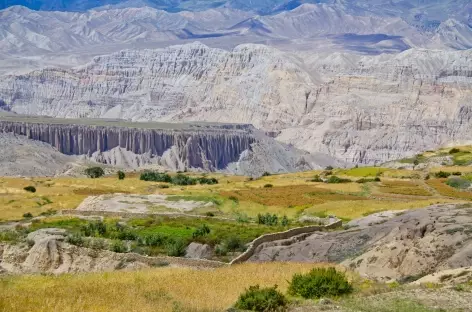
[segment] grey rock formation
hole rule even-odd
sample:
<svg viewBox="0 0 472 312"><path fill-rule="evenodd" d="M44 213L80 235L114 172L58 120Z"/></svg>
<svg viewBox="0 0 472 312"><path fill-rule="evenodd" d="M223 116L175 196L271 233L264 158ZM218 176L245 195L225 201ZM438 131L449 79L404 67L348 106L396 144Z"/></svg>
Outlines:
<svg viewBox="0 0 472 312"><path fill-rule="evenodd" d="M67 155L92 155L97 152L104 152L119 147L138 155L145 154L162 157L166 151L176 146L178 150L178 160L188 168L202 168L206 170L224 169L228 164L237 160L242 152L248 149L255 140L251 133L251 127L246 125L216 125L191 129L159 129L158 124L156 129L146 128L138 128L90 125L82 124L69 124L66 119L57 124L50 124L42 122L36 122L33 118L30 122L22 122L6 120L0 121L0 132L12 133L25 136L29 139L49 143L60 152ZM107 161L107 158L101 158L95 154L95 160Z"/></svg>
<svg viewBox="0 0 472 312"><path fill-rule="evenodd" d="M471 266L472 262L471 258L472 247L470 237L472 216L469 206L453 205L444 205L409 211L379 224L368 226L363 226L345 231L326 233L316 233L307 237L296 237L286 240L269 243L260 246L250 261L290 261L313 262L338 262L354 269L363 275L380 280L405 279L432 273L443 270Z"/></svg>
<svg viewBox="0 0 472 312"><path fill-rule="evenodd" d="M185 257L189 258L200 259L210 259L213 255L213 251L211 247L209 245L205 244L201 244L193 242L189 244L189 245L186 249Z"/></svg>

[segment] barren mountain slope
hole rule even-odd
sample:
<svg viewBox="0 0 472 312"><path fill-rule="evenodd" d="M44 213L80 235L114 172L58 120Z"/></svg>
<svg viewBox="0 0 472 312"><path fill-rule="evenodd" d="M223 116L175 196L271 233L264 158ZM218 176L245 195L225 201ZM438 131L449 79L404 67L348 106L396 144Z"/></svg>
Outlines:
<svg viewBox="0 0 472 312"><path fill-rule="evenodd" d="M62 154L49 145L38 141L29 140L25 137L7 133L0 133L0 176L53 176L62 173L68 169L76 158Z"/></svg>
<svg viewBox="0 0 472 312"><path fill-rule="evenodd" d="M347 162L371 163L381 162L409 155L448 143L464 143L470 140L472 109L471 71L472 51L453 51L409 50L396 55L365 56L343 53L324 54L308 53L298 54L282 52L266 46L250 44L238 46L232 51L212 48L196 43L163 49L134 51L128 50L96 58L90 64L71 70L47 69L16 76L5 76L0 82L0 97L4 108L19 113L40 114L58 117L100 117L123 118L135 120L210 121L251 123L260 128L275 132L279 140L311 152L325 152Z"/></svg>

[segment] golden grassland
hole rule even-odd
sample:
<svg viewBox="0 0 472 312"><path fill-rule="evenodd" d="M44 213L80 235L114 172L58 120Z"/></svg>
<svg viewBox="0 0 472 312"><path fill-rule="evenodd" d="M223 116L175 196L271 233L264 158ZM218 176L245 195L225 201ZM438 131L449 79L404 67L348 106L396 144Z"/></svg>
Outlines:
<svg viewBox="0 0 472 312"><path fill-rule="evenodd" d="M447 179L431 179L426 182L428 185L435 189L438 193L442 195L442 196L455 198L468 200L472 200L472 192L462 191L457 190L454 188L444 183Z"/></svg>
<svg viewBox="0 0 472 312"><path fill-rule="evenodd" d="M316 215L334 215L346 219L353 219L378 212L390 210L407 210L421 208L436 204L440 204L461 202L453 199L435 198L424 200L392 200L374 199L351 201L343 201L329 202L311 207L304 210L304 213Z"/></svg>
<svg viewBox="0 0 472 312"><path fill-rule="evenodd" d="M323 171L314 171L266 176L252 181L248 177L219 174L210 174L220 180L218 185L174 186L164 189L158 187L163 183L148 182L139 180L139 173L131 173L123 180L118 180L115 175L96 179L67 177L49 178L0 178L0 220L10 220L21 219L24 214L29 212L35 216L49 210L75 209L87 196L117 193L177 195L219 201L218 212L223 215L232 216L244 214L254 218L259 213L273 213L294 218L303 213L328 213L344 218L355 218L373 212L425 207L431 203L450 202L452 197L458 200L472 200L472 193L457 191L433 179L428 182L429 186L437 190L437 194L431 194L423 180L408 179L425 173L412 170L401 170L373 167L342 169L333 170L334 174L356 180L362 177L374 177L380 172L382 182L330 184L310 181L315 175L319 175ZM37 187L37 193L28 193L22 189L30 185ZM459 171L458 167L451 167L450 171ZM265 184L273 184L272 188L264 188ZM400 176L404 179L394 179L389 176ZM202 210L196 213L207 212Z"/></svg>
<svg viewBox="0 0 472 312"><path fill-rule="evenodd" d="M33 276L7 277L0 280L0 311L43 311L52 312L93 311L97 312L106 311L126 312L133 311L157 311L161 312L172 311L192 311L196 312L211 311L224 311L235 303L240 293L252 285L270 286L277 285L279 290L286 292L288 282L295 273L307 272L318 265L312 264L286 263L248 263L240 265L211 270L197 270L185 268L158 268L134 272L120 272L51 276Z"/></svg>
<svg viewBox="0 0 472 312"><path fill-rule="evenodd" d="M392 194L408 195L417 196L430 196L433 195L422 186L422 182L409 181L395 180L383 180L378 188L380 192Z"/></svg>

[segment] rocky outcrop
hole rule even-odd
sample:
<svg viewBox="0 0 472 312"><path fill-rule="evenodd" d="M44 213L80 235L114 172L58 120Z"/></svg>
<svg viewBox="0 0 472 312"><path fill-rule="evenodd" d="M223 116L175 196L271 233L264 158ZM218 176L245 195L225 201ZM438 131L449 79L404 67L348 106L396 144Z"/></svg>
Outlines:
<svg viewBox="0 0 472 312"><path fill-rule="evenodd" d="M131 270L168 265L172 266L202 268L216 268L226 265L221 262L198 259L191 259L165 256L159 257L148 257L131 253L125 254L99 249L93 249L72 245L66 242L67 232L62 229L48 228L29 233L25 243L13 244L0 244L0 273L17 274L25 274L46 273L53 274L108 271L121 270Z"/></svg>
<svg viewBox="0 0 472 312"><path fill-rule="evenodd" d="M24 136L33 140L49 143L60 152L67 155L91 155L97 152L106 152L118 147L138 155L148 154L152 157L161 157L172 148L176 148L176 161L188 168L202 168L208 170L225 169L229 163L237 161L242 152L249 149L251 145L255 140L251 133L252 127L245 125L226 125L190 126L179 129L159 129L159 124L156 124L156 128L148 128L144 125L136 124L127 126L106 126L83 124L69 124L74 121L61 120L52 120L48 123L32 120L31 122L0 120L0 131ZM100 160L96 154L96 159Z"/></svg>
<svg viewBox="0 0 472 312"><path fill-rule="evenodd" d="M337 262L349 267L368 277L380 280L409 280L446 269L453 269L472 265L472 253L471 229L472 215L469 206L453 205L444 205L409 211L389 220L371 225L364 225L360 222L360 227L338 232L319 233L266 243L258 247L249 261L285 261L308 262Z"/></svg>

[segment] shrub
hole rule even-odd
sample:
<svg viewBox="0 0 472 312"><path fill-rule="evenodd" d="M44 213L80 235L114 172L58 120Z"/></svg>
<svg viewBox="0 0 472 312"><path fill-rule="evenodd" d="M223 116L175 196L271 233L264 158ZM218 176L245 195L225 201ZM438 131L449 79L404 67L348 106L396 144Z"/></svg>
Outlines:
<svg viewBox="0 0 472 312"><path fill-rule="evenodd" d="M376 180L372 179L366 178L362 178L358 180L356 180L356 183L360 183L361 184L370 182L374 182Z"/></svg>
<svg viewBox="0 0 472 312"><path fill-rule="evenodd" d="M290 222L286 215L284 215L281 221L281 225L285 227L286 225L287 227L290 223Z"/></svg>
<svg viewBox="0 0 472 312"><path fill-rule="evenodd" d="M127 249L124 243L120 240L114 240L111 245L110 250L117 253L126 253L127 251Z"/></svg>
<svg viewBox="0 0 472 312"><path fill-rule="evenodd" d="M277 286L265 288L261 288L257 285L255 286L251 286L242 293L239 297L235 305L235 308L243 310L253 311L260 312L266 312L285 311L288 301L283 294L277 291Z"/></svg>
<svg viewBox="0 0 472 312"><path fill-rule="evenodd" d="M376 182L381 182L381 181L380 177L375 177L374 180Z"/></svg>
<svg viewBox="0 0 472 312"><path fill-rule="evenodd" d="M82 235L78 233L75 233L70 235L66 238L66 242L67 242L70 244L78 246L84 246L85 242Z"/></svg>
<svg viewBox="0 0 472 312"><path fill-rule="evenodd" d="M244 245L240 238L236 236L230 236L224 241L223 242L223 246L229 251L241 251L244 249Z"/></svg>
<svg viewBox="0 0 472 312"><path fill-rule="evenodd" d="M330 171L334 169L332 166L327 166L325 169L325 170Z"/></svg>
<svg viewBox="0 0 472 312"><path fill-rule="evenodd" d="M34 193L36 192L36 188L33 186L26 186L28 187L24 187L24 190L28 192Z"/></svg>
<svg viewBox="0 0 472 312"><path fill-rule="evenodd" d="M344 273L336 271L336 268L316 268L305 274L296 274L293 276L289 286L289 294L302 297L308 299L318 298L326 296L338 296L351 293L353 291L353 287L348 281Z"/></svg>
<svg viewBox="0 0 472 312"><path fill-rule="evenodd" d="M427 174L424 179L425 180L429 180L430 179L430 175L428 174Z"/></svg>
<svg viewBox="0 0 472 312"><path fill-rule="evenodd" d="M451 174L452 173L441 171L437 172L435 174L436 179L437 178L448 178Z"/></svg>
<svg viewBox="0 0 472 312"><path fill-rule="evenodd" d="M271 173L267 172L265 172L261 175L264 177L267 176L271 176Z"/></svg>
<svg viewBox="0 0 472 312"><path fill-rule="evenodd" d="M85 170L85 173L88 177L93 178L97 178L101 177L105 174L104 170L100 167L90 167Z"/></svg>
<svg viewBox="0 0 472 312"><path fill-rule="evenodd" d="M326 183L337 184L342 183L346 183L353 182L349 179L340 178L336 176L330 176L326 182Z"/></svg>
<svg viewBox="0 0 472 312"><path fill-rule="evenodd" d="M23 218L29 218L27 219L32 218L33 218L33 217L32 213L28 213L30 212L23 214Z"/></svg>
<svg viewBox="0 0 472 312"><path fill-rule="evenodd" d="M105 225L102 221L99 221L95 222L91 222L86 224L81 227L81 231L83 235L90 237L97 236L103 236L107 233L107 229L106 224Z"/></svg>
<svg viewBox="0 0 472 312"><path fill-rule="evenodd" d="M312 182L323 182L323 181L320 177L319 175L315 175L313 179L309 180Z"/></svg>
<svg viewBox="0 0 472 312"><path fill-rule="evenodd" d="M158 185L158 188L162 189L166 189L169 188L169 185L165 184L162 184Z"/></svg>
<svg viewBox="0 0 472 312"><path fill-rule="evenodd" d="M456 148L452 148L449 152L449 154L455 154L460 152L460 149Z"/></svg>
<svg viewBox="0 0 472 312"><path fill-rule="evenodd" d="M216 215L212 212L207 212L204 214L208 217L213 217Z"/></svg>
<svg viewBox="0 0 472 312"><path fill-rule="evenodd" d="M451 177L453 178L449 178L446 182L446 184L452 187L459 189L466 189L470 187L471 186L471 182L465 179L460 178L456 177Z"/></svg>
<svg viewBox="0 0 472 312"><path fill-rule="evenodd" d="M257 216L257 220L258 224L261 224L270 226L274 226L278 224L278 216L275 214L271 214L268 213L264 214L258 214Z"/></svg>
<svg viewBox="0 0 472 312"><path fill-rule="evenodd" d="M274 186L271 184L266 184L265 183L264 188L271 188Z"/></svg>
<svg viewBox="0 0 472 312"><path fill-rule="evenodd" d="M122 171L118 171L117 174L119 180L124 180L125 178L125 173Z"/></svg>
<svg viewBox="0 0 472 312"><path fill-rule="evenodd" d="M147 181L160 182L164 182L169 183L172 181L171 177L167 174L166 173L162 173L151 171L144 171L140 176L140 180Z"/></svg>
<svg viewBox="0 0 472 312"><path fill-rule="evenodd" d="M452 175L456 176L460 176L463 174L460 172L453 172Z"/></svg>
<svg viewBox="0 0 472 312"><path fill-rule="evenodd" d="M191 177L183 174L177 174L176 176L172 177L171 182L172 184L185 186L186 185L193 185L197 184L197 179Z"/></svg>
<svg viewBox="0 0 472 312"><path fill-rule="evenodd" d="M169 240L166 245L166 251L168 256L179 257L185 255L186 243L181 239L172 239L174 240Z"/></svg>
<svg viewBox="0 0 472 312"><path fill-rule="evenodd" d="M216 178L212 178L200 177L201 178L197 178L198 183L201 184L206 184L211 185L218 184L218 180Z"/></svg>
<svg viewBox="0 0 472 312"><path fill-rule="evenodd" d="M155 247L159 246L163 246L166 242L167 241L167 237L164 235L160 233L153 233L155 234L150 234L143 237L139 238L139 242L141 245Z"/></svg>
<svg viewBox="0 0 472 312"><path fill-rule="evenodd" d="M192 237L195 238L196 238L208 235L211 231L209 227L205 224L202 225L202 226L198 228L192 233Z"/></svg>

